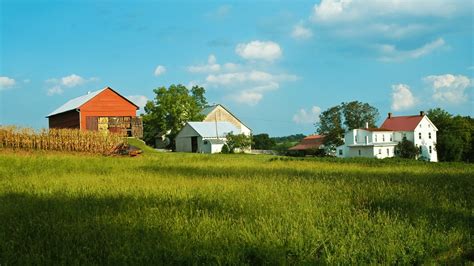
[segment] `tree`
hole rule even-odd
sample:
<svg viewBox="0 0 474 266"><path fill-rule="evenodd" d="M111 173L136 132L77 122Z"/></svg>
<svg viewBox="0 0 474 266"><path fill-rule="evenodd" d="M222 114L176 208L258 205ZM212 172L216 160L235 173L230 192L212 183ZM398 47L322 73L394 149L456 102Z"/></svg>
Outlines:
<svg viewBox="0 0 474 266"><path fill-rule="evenodd" d="M415 159L419 153L419 149L415 146L413 142L409 141L406 137L404 137L401 142L397 144L396 148L396 152L398 156L402 158Z"/></svg>
<svg viewBox="0 0 474 266"><path fill-rule="evenodd" d="M273 148L276 144L275 140L271 139L268 134L262 133L264 134L260 134L254 135L252 137L252 145L254 149L267 150L269 150Z"/></svg>
<svg viewBox="0 0 474 266"><path fill-rule="evenodd" d="M252 139L251 137L244 134L239 134L235 135L232 133L228 133L226 136L226 143L223 148L222 152L225 153L233 153L237 150L240 150L242 153L244 149L248 149L251 147Z"/></svg>
<svg viewBox="0 0 474 266"><path fill-rule="evenodd" d="M365 127L365 122L369 123L369 127L374 127L379 115L378 109L372 106L367 103L363 103L358 101L354 101L346 103L344 102L339 105L334 106L321 113L319 117L320 122L316 124L318 134L325 135L325 146L331 151L335 150L335 147L343 144L343 137L346 130Z"/></svg>
<svg viewBox="0 0 474 266"><path fill-rule="evenodd" d="M377 109L367 103L363 103L358 101L353 101L348 103L342 103L341 107L344 117L344 124L347 130L361 128L365 127L366 123L368 123L369 127L376 127L376 121L379 117L379 113Z"/></svg>
<svg viewBox="0 0 474 266"><path fill-rule="evenodd" d="M153 101L148 101L145 107L145 114L143 115L144 133L144 140L149 144L154 145L155 139L159 137L165 136L170 139L170 144L168 148L175 149L175 138L187 121L200 121L205 117L199 113L207 103L205 96L205 90L203 87L195 86L189 91L184 85L172 85L168 88L162 87L154 89L155 97Z"/></svg>

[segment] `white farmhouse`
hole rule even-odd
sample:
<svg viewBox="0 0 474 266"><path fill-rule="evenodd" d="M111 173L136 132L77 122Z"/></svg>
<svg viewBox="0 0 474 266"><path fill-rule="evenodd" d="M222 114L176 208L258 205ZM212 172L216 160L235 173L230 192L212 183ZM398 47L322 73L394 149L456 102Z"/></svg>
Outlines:
<svg viewBox="0 0 474 266"><path fill-rule="evenodd" d="M368 128L354 129L345 133L344 140L344 145L337 147L336 154L337 157L365 157L386 158L395 156L395 147L404 137L415 144L415 146L419 148L420 152L419 156L425 158L429 161L438 162L437 153L435 149L437 128L422 111L419 115L409 116L401 116L395 117L390 113L380 128Z"/></svg>
<svg viewBox="0 0 474 266"><path fill-rule="evenodd" d="M176 151L179 152L208 153L217 153L221 152L223 146L226 142L226 137L227 133L238 134L242 133L236 126L229 122L187 122L186 124L176 137Z"/></svg>

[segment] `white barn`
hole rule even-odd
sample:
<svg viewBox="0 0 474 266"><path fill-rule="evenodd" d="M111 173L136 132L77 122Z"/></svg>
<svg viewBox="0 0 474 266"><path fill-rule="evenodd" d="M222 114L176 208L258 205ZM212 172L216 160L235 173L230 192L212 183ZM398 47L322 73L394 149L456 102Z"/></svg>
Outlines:
<svg viewBox="0 0 474 266"><path fill-rule="evenodd" d="M205 116L202 122L229 122L239 129L241 133L250 136L252 131L249 127L244 124L244 123L221 104L218 104L206 107L200 113Z"/></svg>
<svg viewBox="0 0 474 266"><path fill-rule="evenodd" d="M415 145L420 151L419 156L433 162L438 162L436 148L435 150L437 128L422 111L419 115L407 116L399 116L395 117L390 113L380 128L364 128L351 130L345 133L344 140L344 145L337 147L336 154L337 157L359 157L386 158L395 156L395 147L405 137Z"/></svg>
<svg viewBox="0 0 474 266"><path fill-rule="evenodd" d="M241 134L241 130L233 124L229 122L187 122L186 124L176 137L176 151L179 152L208 153L217 153L221 152L223 146L226 142L226 136L228 133L237 134Z"/></svg>

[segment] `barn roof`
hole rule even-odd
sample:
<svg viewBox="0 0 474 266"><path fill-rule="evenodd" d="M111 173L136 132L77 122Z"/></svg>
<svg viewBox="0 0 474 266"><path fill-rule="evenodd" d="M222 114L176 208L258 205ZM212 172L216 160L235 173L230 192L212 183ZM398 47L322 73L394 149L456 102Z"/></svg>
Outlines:
<svg viewBox="0 0 474 266"><path fill-rule="evenodd" d="M419 115L415 115L413 116L408 116L388 117L384 122L381 127L387 129L395 131L411 131L415 130L417 126L424 117L425 116Z"/></svg>
<svg viewBox="0 0 474 266"><path fill-rule="evenodd" d="M125 97L121 95L110 87L105 87L103 89L88 93L88 94L77 97L70 100L46 116L49 117L58 114L77 109L93 98L95 97L102 92L108 89L112 90L112 91L132 104L138 108L136 109L140 108L138 106Z"/></svg>
<svg viewBox="0 0 474 266"><path fill-rule="evenodd" d="M309 150L321 148L319 147L324 144L324 136L322 135L310 135L301 140L301 142L295 146L288 149L291 150Z"/></svg>
<svg viewBox="0 0 474 266"><path fill-rule="evenodd" d="M231 123L229 122L188 122L188 125L194 129L201 137L206 137L215 138L217 134L216 133L216 129L217 127L217 132L220 138L221 137L225 137L228 133L232 132L234 134L240 134L241 132L240 130Z"/></svg>

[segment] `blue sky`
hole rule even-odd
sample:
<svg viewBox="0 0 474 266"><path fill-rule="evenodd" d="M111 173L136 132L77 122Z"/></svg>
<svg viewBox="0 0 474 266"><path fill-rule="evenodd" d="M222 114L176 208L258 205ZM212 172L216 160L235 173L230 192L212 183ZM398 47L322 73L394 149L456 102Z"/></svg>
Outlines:
<svg viewBox="0 0 474 266"><path fill-rule="evenodd" d="M390 110L396 115L413 114L435 107L441 107L455 114L474 115L473 0L414 0L410 1L388 0L254 1L46 1L0 0L0 124L13 124L38 128L47 127L46 115L71 98L109 86L142 105L148 99L153 99L153 88L172 84L199 85L206 87L208 102L224 104L257 133L266 132L273 136L314 132L318 114L325 109L345 101L357 100L370 103L380 110L380 123Z"/></svg>

